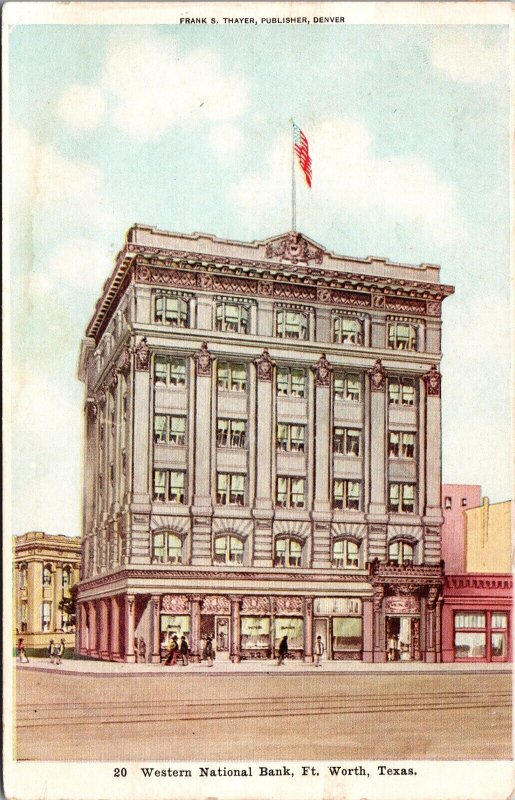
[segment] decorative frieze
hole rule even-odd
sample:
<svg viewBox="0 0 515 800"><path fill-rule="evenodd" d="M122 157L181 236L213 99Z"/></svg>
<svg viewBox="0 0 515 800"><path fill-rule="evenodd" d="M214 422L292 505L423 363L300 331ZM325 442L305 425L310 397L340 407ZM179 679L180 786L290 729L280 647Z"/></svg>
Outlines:
<svg viewBox="0 0 515 800"><path fill-rule="evenodd" d="M303 609L302 606L302 597L276 597L274 601L275 611L276 614L287 613L295 613L302 614Z"/></svg>
<svg viewBox="0 0 515 800"><path fill-rule="evenodd" d="M252 612L265 614L269 614L271 611L271 598L262 596L244 596L242 604L242 613L248 613Z"/></svg>
<svg viewBox="0 0 515 800"><path fill-rule="evenodd" d="M190 610L189 598L185 595L163 595L161 599L161 610L171 613L180 614L189 614Z"/></svg>
<svg viewBox="0 0 515 800"><path fill-rule="evenodd" d="M230 614L230 602L228 598L220 595L208 595L204 597L202 605L202 614Z"/></svg>

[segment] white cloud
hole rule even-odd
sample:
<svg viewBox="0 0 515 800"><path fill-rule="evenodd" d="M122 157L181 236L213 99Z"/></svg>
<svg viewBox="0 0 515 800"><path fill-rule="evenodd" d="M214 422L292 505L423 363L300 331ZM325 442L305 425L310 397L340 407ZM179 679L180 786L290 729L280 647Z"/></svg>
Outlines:
<svg viewBox="0 0 515 800"><path fill-rule="evenodd" d="M143 141L156 139L174 125L188 126L197 123L230 120L239 116L247 105L248 86L242 76L225 69L216 53L207 49L199 49L182 56L174 39L157 36L139 39L135 47L132 39L128 42L125 37L116 36L109 43L100 85L114 96L115 105L112 118L113 124L126 135Z"/></svg>
<svg viewBox="0 0 515 800"><path fill-rule="evenodd" d="M241 131L235 124L225 123L213 127L208 136L208 142L210 147L221 160L225 160L230 157L238 153L242 149L243 139Z"/></svg>
<svg viewBox="0 0 515 800"><path fill-rule="evenodd" d="M17 123L12 123L9 134L9 148L10 156L7 168L11 212L15 221L15 208L20 205L25 207L32 217L43 215L49 230L58 231L66 223L78 228L92 225L100 229L107 229L111 222L113 211L108 204L103 171L98 167L88 162L68 158L51 145L38 142L25 128Z"/></svg>
<svg viewBox="0 0 515 800"><path fill-rule="evenodd" d="M431 49L431 55L433 66L452 80L483 85L491 83L503 74L507 74L509 67L506 57L506 52L499 41L490 41L486 32L451 26L447 27L441 26L433 38Z"/></svg>
<svg viewBox="0 0 515 800"><path fill-rule="evenodd" d="M72 128L83 130L91 130L97 127L104 115L105 109L105 95L97 86L79 85L72 85L62 93L58 103L58 112L62 119Z"/></svg>
<svg viewBox="0 0 515 800"><path fill-rule="evenodd" d="M55 291L56 286L66 285L75 288L84 290L95 289L99 292L106 278L112 270L113 262L113 253L100 243L91 239L84 238L64 239L50 254L47 259L42 271L38 272L32 283L33 288L44 292Z"/></svg>
<svg viewBox="0 0 515 800"><path fill-rule="evenodd" d="M338 214L369 216L371 221L380 217L398 225L409 225L410 229L423 230L435 241L444 244L458 240L463 236L463 223L457 209L457 195L454 186L440 177L428 163L416 156L393 156L387 159L375 156L372 136L360 121L346 119L330 119L310 128L309 142L313 165L313 187L311 191L299 188L297 192L297 204L308 226L323 214L330 218ZM287 136L280 136L269 151L263 170L246 176L230 190L230 197L241 209L243 213L251 217L262 216L288 219L290 174L291 144ZM297 184L303 183L301 174L297 169ZM277 187L284 187L285 191L279 192Z"/></svg>

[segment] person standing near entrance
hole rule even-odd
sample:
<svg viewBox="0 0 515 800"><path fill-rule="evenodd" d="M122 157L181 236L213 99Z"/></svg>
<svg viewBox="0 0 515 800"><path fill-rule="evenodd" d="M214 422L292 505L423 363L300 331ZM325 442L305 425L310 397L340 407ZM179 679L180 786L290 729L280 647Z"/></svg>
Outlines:
<svg viewBox="0 0 515 800"><path fill-rule="evenodd" d="M189 650L187 642L184 634L181 638L180 648L180 652L182 657L183 666L187 666L189 662L188 661L188 654Z"/></svg>
<svg viewBox="0 0 515 800"><path fill-rule="evenodd" d="M57 664L61 664L65 649L65 640L61 639L59 644L57 645L56 652L56 662Z"/></svg>
<svg viewBox="0 0 515 800"><path fill-rule="evenodd" d="M177 636L173 635L170 641L169 646L169 651L164 663L166 665L176 665L179 650Z"/></svg>
<svg viewBox="0 0 515 800"><path fill-rule="evenodd" d="M389 637L388 643L388 660L393 661L397 660L398 656L398 635L394 634Z"/></svg>
<svg viewBox="0 0 515 800"><path fill-rule="evenodd" d="M279 646L278 656L278 660L277 665L283 665L286 656L288 652L288 644L287 639L289 638L285 635L282 639Z"/></svg>
<svg viewBox="0 0 515 800"><path fill-rule="evenodd" d="M317 638L315 646L315 667L321 666L321 658L324 654L325 650L324 644L320 635Z"/></svg>
<svg viewBox="0 0 515 800"><path fill-rule="evenodd" d="M48 655L50 659L50 663L54 663L54 641L55 640L51 639L48 646L47 651L47 655Z"/></svg>
<svg viewBox="0 0 515 800"><path fill-rule="evenodd" d="M205 657L208 662L208 667L213 667L213 650L212 639L208 636L206 641L204 653Z"/></svg>

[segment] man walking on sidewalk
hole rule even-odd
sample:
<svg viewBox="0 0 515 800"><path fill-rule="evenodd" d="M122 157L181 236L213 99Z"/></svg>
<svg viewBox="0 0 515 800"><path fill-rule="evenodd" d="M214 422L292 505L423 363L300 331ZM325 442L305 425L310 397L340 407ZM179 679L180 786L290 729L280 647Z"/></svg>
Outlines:
<svg viewBox="0 0 515 800"><path fill-rule="evenodd" d="M288 644L287 639L289 638L285 635L282 639L279 646L278 660L277 664L278 666L283 665L286 656L288 652Z"/></svg>

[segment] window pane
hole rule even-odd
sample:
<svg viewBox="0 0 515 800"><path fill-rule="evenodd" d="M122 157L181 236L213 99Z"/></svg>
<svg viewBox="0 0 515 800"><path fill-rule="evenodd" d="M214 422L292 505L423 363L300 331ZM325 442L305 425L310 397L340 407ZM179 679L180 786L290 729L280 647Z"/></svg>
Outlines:
<svg viewBox="0 0 515 800"><path fill-rule="evenodd" d="M455 628L485 628L485 613L461 613L455 615Z"/></svg>
<svg viewBox="0 0 515 800"><path fill-rule="evenodd" d="M508 619L506 614L492 614L492 619L491 628L506 629L507 627L507 623Z"/></svg>
<svg viewBox="0 0 515 800"><path fill-rule="evenodd" d="M346 381L346 400L354 401L355 402L360 400L361 384L359 377L360 376L348 374Z"/></svg>
<svg viewBox="0 0 515 800"><path fill-rule="evenodd" d="M166 425L167 419L165 415L155 415L154 420L154 442L166 442Z"/></svg>
<svg viewBox="0 0 515 800"><path fill-rule="evenodd" d="M277 370L277 393L280 395L288 395L289 375L289 369L279 368Z"/></svg>
<svg viewBox="0 0 515 800"><path fill-rule="evenodd" d="M486 633L455 632L455 658L484 658L486 649Z"/></svg>
<svg viewBox="0 0 515 800"><path fill-rule="evenodd" d="M291 369L291 391L293 396L304 397L305 391L305 374L304 370L298 369Z"/></svg>
<svg viewBox="0 0 515 800"><path fill-rule="evenodd" d="M154 364L154 376L155 382L160 382L167 383L167 363L166 359L156 356Z"/></svg>
<svg viewBox="0 0 515 800"><path fill-rule="evenodd" d="M491 646L492 656L497 657L506 657L507 653L507 649L506 634L498 632L492 632L491 637Z"/></svg>
<svg viewBox="0 0 515 800"><path fill-rule="evenodd" d="M170 370L170 384L178 386L185 385L186 373L186 365L184 361L175 359L171 361Z"/></svg>

